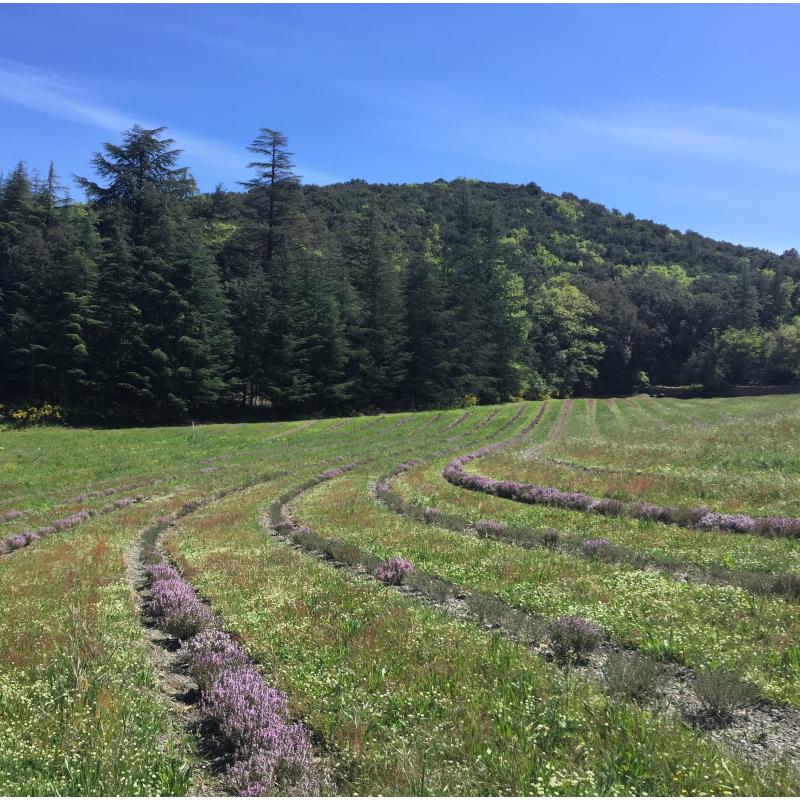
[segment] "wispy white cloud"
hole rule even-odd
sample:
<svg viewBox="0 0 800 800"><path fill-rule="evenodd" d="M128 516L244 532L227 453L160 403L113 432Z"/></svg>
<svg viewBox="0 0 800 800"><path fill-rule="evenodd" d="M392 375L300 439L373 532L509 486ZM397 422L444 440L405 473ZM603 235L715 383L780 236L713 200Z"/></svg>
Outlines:
<svg viewBox="0 0 800 800"><path fill-rule="evenodd" d="M351 85L340 89L383 111L391 121L390 134L429 149L489 161L533 167L595 156L616 156L624 160L635 155L681 156L687 163L701 161L735 169L752 168L771 173L800 174L800 114L708 105L669 105L658 103L643 103L615 108L583 110L553 106L545 107L521 101L514 107L497 107L493 99L454 95L442 87L427 86L412 96L399 92L378 92Z"/></svg>
<svg viewBox="0 0 800 800"><path fill-rule="evenodd" d="M85 89L72 84L56 74L32 69L28 66L5 60L0 60L0 98L40 111L46 114L71 121L82 122L107 130L119 131L134 124L133 119L97 103L97 97Z"/></svg>
<svg viewBox="0 0 800 800"><path fill-rule="evenodd" d="M647 152L674 154L729 164L738 168L745 166L791 174L800 173L800 116L715 106L700 106L684 108L648 108L622 112L584 115L564 114L558 116L557 121L564 131L573 135L598 136L609 142Z"/></svg>
<svg viewBox="0 0 800 800"><path fill-rule="evenodd" d="M155 123L120 112L106 103L100 95L55 73L42 71L17 62L0 59L0 99L30 108L56 118L88 125L117 134L137 123L147 127L157 127L164 123ZM223 169L240 177L250 158L244 147L233 147L225 143L197 135L169 126L169 135L184 152L189 161L200 161L207 165ZM310 168L300 170L307 183L330 183L336 181L334 177Z"/></svg>

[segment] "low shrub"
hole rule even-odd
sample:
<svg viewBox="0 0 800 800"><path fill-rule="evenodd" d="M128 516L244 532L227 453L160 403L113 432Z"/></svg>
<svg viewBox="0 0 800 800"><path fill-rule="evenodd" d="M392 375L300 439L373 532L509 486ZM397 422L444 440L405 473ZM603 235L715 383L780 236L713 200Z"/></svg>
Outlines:
<svg viewBox="0 0 800 800"><path fill-rule="evenodd" d="M800 600L800 575L790 573L773 576L773 591L774 593L783 595L795 601Z"/></svg>
<svg viewBox="0 0 800 800"><path fill-rule="evenodd" d="M622 515L626 509L625 504L619 500L612 498L600 498L592 501L589 505L587 511L604 515L617 516Z"/></svg>
<svg viewBox="0 0 800 800"><path fill-rule="evenodd" d="M423 519L426 523L430 523L434 522L437 517L440 513L439 509L434 507L426 507L423 512Z"/></svg>
<svg viewBox="0 0 800 800"><path fill-rule="evenodd" d="M468 606L470 610L478 619L481 624L499 625L509 610L506 604L499 598L488 595L475 593L467 595L466 600Z"/></svg>
<svg viewBox="0 0 800 800"><path fill-rule="evenodd" d="M601 557L607 554L611 548L611 542L605 538L592 538L584 541L581 545L581 550L583 554L592 557Z"/></svg>
<svg viewBox="0 0 800 800"><path fill-rule="evenodd" d="M238 758L228 771L228 780L237 793L244 796L307 794L315 794L315 786L311 778L311 746L307 731L303 726L289 720L286 695L266 684L261 675L251 666L223 670L203 694L201 710L216 721L222 734L237 750Z"/></svg>
<svg viewBox="0 0 800 800"><path fill-rule="evenodd" d="M318 534L306 526L294 527L281 525L280 530L291 536L292 540L307 550L314 550L325 553L328 540Z"/></svg>
<svg viewBox="0 0 800 800"><path fill-rule="evenodd" d="M298 796L314 796L318 794L317 784L310 772L309 746L306 731L299 725L285 725L274 748L262 749L234 763L229 769L226 775L229 784L238 796L251 797L261 797L266 795L279 794ZM272 737L276 738L273 731Z"/></svg>
<svg viewBox="0 0 800 800"><path fill-rule="evenodd" d="M170 635L183 639L188 638L209 627L214 620L210 611L197 595L192 587L176 574L175 570L166 565L154 565L147 569L152 581L151 588L150 611L155 618L159 628Z"/></svg>
<svg viewBox="0 0 800 800"><path fill-rule="evenodd" d="M579 662L585 659L590 653L594 651L603 638L603 630L599 625L587 619L573 615L566 615L552 620L548 626L548 632L551 649L556 658L563 663Z"/></svg>
<svg viewBox="0 0 800 800"><path fill-rule="evenodd" d="M379 580L390 585L399 585L403 583L406 578L415 572L414 565L409 561L401 557L395 557L387 560L378 565L374 572L375 577Z"/></svg>
<svg viewBox="0 0 800 800"><path fill-rule="evenodd" d="M422 594L437 603L444 603L451 597L452 593L451 586L446 582L425 574L415 573L406 576L406 582Z"/></svg>
<svg viewBox="0 0 800 800"><path fill-rule="evenodd" d="M542 641L546 637L548 625L544 620L535 618L524 612L517 609L509 608L506 613L503 619L503 626L512 636L521 641L531 644L536 644Z"/></svg>
<svg viewBox="0 0 800 800"><path fill-rule="evenodd" d="M740 532L749 532L754 530L755 526L755 522L750 516L739 514L724 514L716 512L709 512L702 516L697 524L699 528L706 530L716 530Z"/></svg>
<svg viewBox="0 0 800 800"><path fill-rule="evenodd" d="M325 540L324 551L332 560L345 564L352 565L359 563L361 559L361 551L356 547L337 538Z"/></svg>
<svg viewBox="0 0 800 800"><path fill-rule="evenodd" d="M555 547L558 543L560 539L560 534L556 529L548 528L542 532L541 539L543 544L547 547Z"/></svg>
<svg viewBox="0 0 800 800"><path fill-rule="evenodd" d="M500 521L481 519L475 523L474 528L479 535L488 538L497 537L503 535L507 530L507 525Z"/></svg>
<svg viewBox="0 0 800 800"><path fill-rule="evenodd" d="M694 691L700 703L703 714L713 720L720 722L725 722L730 720L736 711L751 707L759 702L759 694L757 688L742 678L738 673L719 670L712 670L698 673L693 684Z"/></svg>
<svg viewBox="0 0 800 800"><path fill-rule="evenodd" d="M55 424L61 422L63 418L63 413L61 407L49 403L45 403L39 407L32 406L25 408L12 409L0 404L0 418L9 426L15 428L23 428L37 426L43 424Z"/></svg>
<svg viewBox="0 0 800 800"><path fill-rule="evenodd" d="M217 629L210 628L199 633L189 641L188 650L188 668L202 690L209 688L217 678L222 670L242 668L249 664L249 660L246 655L230 635Z"/></svg>
<svg viewBox="0 0 800 800"><path fill-rule="evenodd" d="M147 566L145 572L151 583L162 580L180 579L180 575L176 569L170 565L163 563L157 563Z"/></svg>
<svg viewBox="0 0 800 800"><path fill-rule="evenodd" d="M10 550L16 550L25 547L28 543L27 531L26 533L14 535L6 539L6 542Z"/></svg>
<svg viewBox="0 0 800 800"><path fill-rule="evenodd" d="M769 517L756 520L756 529L761 535L770 536L782 536L790 538L800 538L800 519L796 518L782 517Z"/></svg>
<svg viewBox="0 0 800 800"><path fill-rule="evenodd" d="M655 694L663 673L661 666L654 660L644 655L615 652L609 655L603 667L603 675L607 690L610 694L631 701L640 703L649 699Z"/></svg>

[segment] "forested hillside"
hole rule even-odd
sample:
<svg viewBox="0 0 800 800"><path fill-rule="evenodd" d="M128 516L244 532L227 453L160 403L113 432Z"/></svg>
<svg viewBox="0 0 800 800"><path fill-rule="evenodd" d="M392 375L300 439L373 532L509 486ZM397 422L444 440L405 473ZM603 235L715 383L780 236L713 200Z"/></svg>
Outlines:
<svg viewBox="0 0 800 800"><path fill-rule="evenodd" d="M427 408L585 393L622 393L653 384L793 383L800 378L800 256L731 245L641 220L570 195L550 195L532 183L520 186L465 180L403 185L373 185L359 180L323 187L304 185L294 171L286 136L265 128L250 146L252 180L238 190L201 194L163 129L132 128L118 144L105 144L78 181L87 201L70 200L53 167L45 180L18 164L0 181L0 404L58 403L76 420L161 421L243 415L287 416L403 408Z"/></svg>

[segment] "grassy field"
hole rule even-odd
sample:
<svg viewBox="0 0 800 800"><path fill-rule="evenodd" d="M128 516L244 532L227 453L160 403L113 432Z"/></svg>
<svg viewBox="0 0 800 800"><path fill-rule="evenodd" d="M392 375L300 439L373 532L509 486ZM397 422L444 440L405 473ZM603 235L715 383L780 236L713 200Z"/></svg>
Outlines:
<svg viewBox="0 0 800 800"><path fill-rule="evenodd" d="M800 516L800 399L784 397L686 401L642 398L563 401L305 422L117 430L35 429L0 433L0 542L0 601L0 794L183 794L231 788L227 768L237 755L212 756L220 741L196 693L177 703L164 688L184 651L165 667L140 610L142 589L132 577L136 547L151 539L213 611L217 626L233 634L268 685L285 693L291 718L308 730L322 792L345 794L714 794L797 795L800 727L800 539L693 527L519 502L454 486L441 475L449 460L499 441L507 444L466 465L474 473L609 498L762 516ZM566 617L570 626L594 623L590 643L565 650L556 621ZM415 572L393 585L375 578L375 566L394 557L410 561Z"/></svg>

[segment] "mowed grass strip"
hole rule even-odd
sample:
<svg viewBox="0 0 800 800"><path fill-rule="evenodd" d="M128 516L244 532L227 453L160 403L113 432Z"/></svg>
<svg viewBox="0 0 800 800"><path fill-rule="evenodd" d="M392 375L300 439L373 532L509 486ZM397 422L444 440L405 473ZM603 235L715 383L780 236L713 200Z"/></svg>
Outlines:
<svg viewBox="0 0 800 800"><path fill-rule="evenodd" d="M355 418L340 429L330 431L321 421L307 427L296 422L204 425L193 427L134 428L113 430L42 428L3 432L0 450L0 512L14 509L38 513L46 519L58 504L90 491L132 483L148 494L164 486L215 486L221 481L229 483L228 474L235 472L245 475L255 469L267 469L271 463L295 463L297 459L338 454L338 447L349 451L369 449L380 443L414 442L418 429L435 419L419 442L436 442L443 428L463 413L456 409L444 412L416 413L410 423L387 433L382 432L406 415ZM501 406L503 419L509 419L519 405ZM476 409L476 416L483 419L492 411L490 407ZM20 518L13 525L23 525L27 518ZM200 472L211 467L212 473ZM6 523L1 529L12 529Z"/></svg>
<svg viewBox="0 0 800 800"><path fill-rule="evenodd" d="M190 784L194 745L174 726L156 690L154 676L140 632L138 618L125 578L124 552L139 529L158 515L176 510L188 497L184 495L129 507L107 517L100 517L0 559L0 730L0 795L141 795L186 794Z"/></svg>
<svg viewBox="0 0 800 800"><path fill-rule="evenodd" d="M662 505L709 506L719 510L765 516L800 515L800 398L787 396L692 401L638 400L597 401L591 412L585 401L576 401L559 437L544 447L537 460L512 448L472 463L467 469L498 478L528 482L624 500L644 500ZM656 411L666 406L670 415L666 416Z"/></svg>
<svg viewBox="0 0 800 800"><path fill-rule="evenodd" d="M565 614L577 614L601 624L612 638L660 658L665 658L700 669L727 669L739 671L759 688L765 698L800 706L800 670L791 655L800 637L800 606L769 598L753 596L738 587L686 583L660 573L638 570L541 548L524 549L498 541L474 537L397 515L375 502L370 490L373 477L360 470L308 491L294 505L296 520L329 538L339 538L385 558L397 556L408 558L421 570L471 590L497 596L510 605L547 620Z"/></svg>
<svg viewBox="0 0 800 800"><path fill-rule="evenodd" d="M427 608L374 581L352 577L269 538L260 527L259 512L274 497L268 489L256 488L183 520L169 535L167 548L201 592L210 599L226 627L237 632L275 686L288 693L292 711L314 729L339 763L338 791L345 794L731 794L783 794L797 792L796 779L772 768L755 772L707 743L681 724L608 700L586 683L565 674L509 642Z"/></svg>

